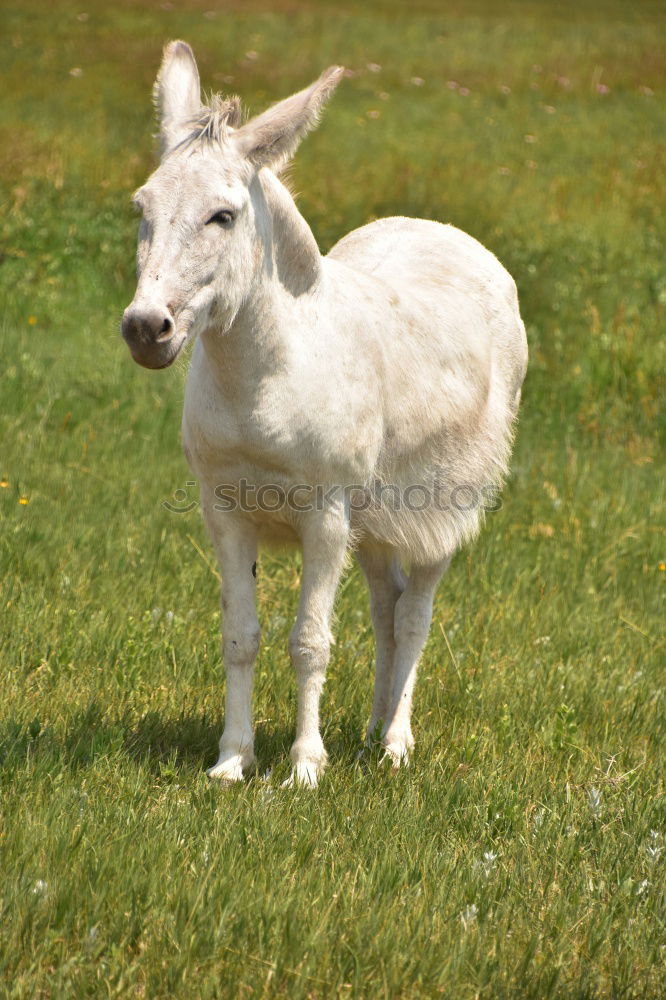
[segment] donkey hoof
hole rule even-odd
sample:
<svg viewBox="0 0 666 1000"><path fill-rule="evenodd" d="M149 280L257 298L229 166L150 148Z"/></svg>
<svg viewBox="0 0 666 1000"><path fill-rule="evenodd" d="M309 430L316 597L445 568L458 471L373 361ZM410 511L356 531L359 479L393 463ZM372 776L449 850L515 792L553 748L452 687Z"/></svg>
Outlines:
<svg viewBox="0 0 666 1000"><path fill-rule="evenodd" d="M290 777L283 782L281 787L286 788L300 787L311 788L317 787L319 779L323 769L320 765L313 761L302 761L295 764Z"/></svg>
<svg viewBox="0 0 666 1000"><path fill-rule="evenodd" d="M410 748L406 743L400 742L392 742L383 745L383 755L381 759L381 763L390 765L391 771L393 773L397 772L401 767L405 767L409 765Z"/></svg>
<svg viewBox="0 0 666 1000"><path fill-rule="evenodd" d="M209 779L229 784L238 782L243 780L244 776L244 772L251 764L246 763L241 755L237 754L235 755L219 759L217 763L206 771L206 774Z"/></svg>

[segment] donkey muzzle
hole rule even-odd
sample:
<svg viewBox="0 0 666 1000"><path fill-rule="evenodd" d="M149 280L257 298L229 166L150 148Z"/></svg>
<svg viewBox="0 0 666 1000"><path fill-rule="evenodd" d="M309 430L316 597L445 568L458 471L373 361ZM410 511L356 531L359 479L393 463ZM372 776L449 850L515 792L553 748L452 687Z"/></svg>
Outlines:
<svg viewBox="0 0 666 1000"><path fill-rule="evenodd" d="M145 367L155 369L166 367L175 359L182 343L181 339L175 337L175 323L170 310L157 307L138 307L131 304L125 311L121 325L122 336L128 345L135 361Z"/></svg>

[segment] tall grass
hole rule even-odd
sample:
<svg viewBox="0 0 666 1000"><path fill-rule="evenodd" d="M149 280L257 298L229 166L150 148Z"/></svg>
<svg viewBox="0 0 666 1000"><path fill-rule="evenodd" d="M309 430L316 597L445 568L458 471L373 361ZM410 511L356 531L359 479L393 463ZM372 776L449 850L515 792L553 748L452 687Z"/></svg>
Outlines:
<svg viewBox="0 0 666 1000"><path fill-rule="evenodd" d="M6 997L478 997L659 997L666 992L663 594L666 552L660 528L663 501L664 241L663 187L665 70L660 48L661 3L506 1L310 4L293 1L153 3L5 3L2 107L0 111L1 235L0 661L4 686L0 719L0 972ZM185 36L195 47L206 87L239 92L253 111L307 83L332 61L353 69L291 169L300 207L324 249L351 228L383 213L425 216L459 224L495 251L517 279L532 353L510 483L477 543L458 555L440 590L415 700L417 750L412 768L396 776L356 765L355 752L369 710L373 651L366 596L357 570L345 579L337 605L337 639L322 707L331 766L316 794L282 790L295 718L295 690L285 646L298 595L298 556L264 554L258 567L263 643L257 670L256 711L261 776L231 790L208 785L202 768L213 761L222 708L216 568L196 509L176 516L161 504L181 488L197 499L177 438L185 368L157 375L134 367L117 334L120 313L132 295L135 228L128 197L152 167L150 90L163 42Z"/></svg>

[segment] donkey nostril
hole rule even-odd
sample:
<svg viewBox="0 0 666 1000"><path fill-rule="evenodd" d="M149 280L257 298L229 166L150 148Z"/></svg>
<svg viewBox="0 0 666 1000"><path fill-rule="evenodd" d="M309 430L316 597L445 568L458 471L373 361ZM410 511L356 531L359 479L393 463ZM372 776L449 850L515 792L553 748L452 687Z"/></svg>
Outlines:
<svg viewBox="0 0 666 1000"><path fill-rule="evenodd" d="M159 343L170 339L173 333L173 322L170 316L166 315L162 320L161 324L158 329L159 332L155 335L155 340Z"/></svg>
<svg viewBox="0 0 666 1000"><path fill-rule="evenodd" d="M144 310L128 309L123 317L122 326L122 335L129 344L148 346L168 340L174 335L174 322L170 314L162 308Z"/></svg>

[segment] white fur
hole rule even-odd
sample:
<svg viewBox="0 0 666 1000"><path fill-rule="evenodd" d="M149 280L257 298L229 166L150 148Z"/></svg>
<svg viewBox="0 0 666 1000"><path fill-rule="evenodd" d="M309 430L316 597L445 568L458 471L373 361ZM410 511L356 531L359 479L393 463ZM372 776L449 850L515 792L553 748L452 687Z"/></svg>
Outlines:
<svg viewBox="0 0 666 1000"><path fill-rule="evenodd" d="M299 687L297 730L292 752L294 781L315 785L327 758L319 732L319 702L329 654L334 599L348 549L353 546L369 584L377 647L375 698L367 738L379 727L387 757L396 764L406 759L413 744L409 715L417 662L428 634L435 588L455 549L477 532L483 513L479 503L418 511L375 502L359 510L357 485L388 484L400 496L409 486L477 496L505 474L528 353L514 282L493 255L470 237L448 225L406 218L386 218L348 234L324 258L290 195L269 167L281 165L316 118L342 72L334 67L310 87L236 129L223 101L208 109L193 104L199 85L194 57L184 42L168 45L156 86L163 150L162 163L136 197L144 212L139 248L139 283L124 321L165 316L173 327L145 347L140 360L151 367L171 362L187 339L197 335L186 389L182 429L186 456L201 485L202 508L222 571L223 651L227 675L226 715L218 762L208 774L236 781L254 764L251 706L253 665L260 645L253 568L259 543L293 539L303 546L303 573L299 612L288 644ZM338 487L320 508L304 512L285 505L276 511L220 510L219 486L237 486L242 480L255 485ZM236 214L230 226L208 221L224 208Z"/></svg>

